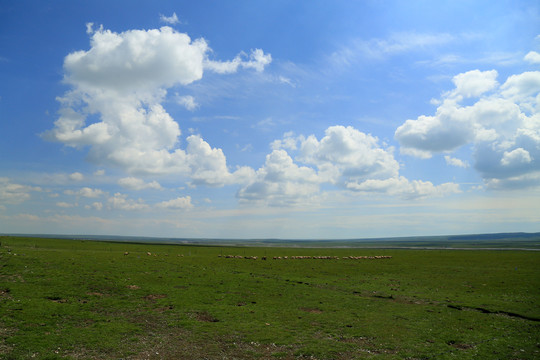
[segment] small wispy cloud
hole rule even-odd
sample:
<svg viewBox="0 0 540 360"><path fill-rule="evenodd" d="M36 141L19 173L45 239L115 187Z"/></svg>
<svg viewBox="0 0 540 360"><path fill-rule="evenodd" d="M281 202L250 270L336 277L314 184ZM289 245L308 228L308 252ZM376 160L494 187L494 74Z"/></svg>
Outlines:
<svg viewBox="0 0 540 360"><path fill-rule="evenodd" d="M199 107L199 104L196 102L194 97L190 95L182 96L176 94L176 103L184 107L189 111L193 111Z"/></svg>
<svg viewBox="0 0 540 360"><path fill-rule="evenodd" d="M103 206L104 205L100 202L95 202L90 205L85 205L85 208L88 209L94 209L98 211L102 210Z"/></svg>
<svg viewBox="0 0 540 360"><path fill-rule="evenodd" d="M70 208L78 206L78 204L76 203L59 202L58 202L55 204L59 207L66 208Z"/></svg>
<svg viewBox="0 0 540 360"><path fill-rule="evenodd" d="M283 84L286 84L294 88L297 86L292 82L292 80L288 78L283 76L279 76L278 79L279 82Z"/></svg>
<svg viewBox="0 0 540 360"><path fill-rule="evenodd" d="M115 193L114 196L108 199L108 204L111 209L124 210L132 211L133 210L145 210L149 208L149 206L143 202L145 201L141 199L136 200L130 199L124 194L119 193Z"/></svg>
<svg viewBox="0 0 540 360"><path fill-rule="evenodd" d="M84 177L81 173L77 172L74 172L68 176L70 180L75 181L81 181L85 178Z"/></svg>
<svg viewBox="0 0 540 360"><path fill-rule="evenodd" d="M524 60L532 64L540 64L540 53L534 51L530 51L524 58Z"/></svg>
<svg viewBox="0 0 540 360"><path fill-rule="evenodd" d="M189 196L185 196L187 197L179 197L175 199L173 199L156 204L157 207L160 208L178 210L188 210L192 208L193 208L193 206L191 202L191 197Z"/></svg>
<svg viewBox="0 0 540 360"><path fill-rule="evenodd" d="M277 125L275 121L271 118L273 117L268 117L259 121L254 125L252 125L252 129L253 128L264 131L270 131L270 129L275 127Z"/></svg>
<svg viewBox="0 0 540 360"><path fill-rule="evenodd" d="M455 37L447 33L440 33L432 34L408 32L399 32L401 33L396 33L387 39L376 39L369 41L367 49L369 50L374 54L394 54L419 49L435 46L443 45L455 40Z"/></svg>
<svg viewBox="0 0 540 360"><path fill-rule="evenodd" d="M246 145L241 148L240 149L241 152L249 152L253 151L253 146L252 144L248 144Z"/></svg>
<svg viewBox="0 0 540 360"><path fill-rule="evenodd" d="M454 158L450 156L446 155L444 158L446 162L447 165L455 166L457 167L468 168L469 166L468 162L464 161L460 159Z"/></svg>
<svg viewBox="0 0 540 360"><path fill-rule="evenodd" d="M127 178L122 178L118 180L118 184L123 187L128 189L135 190L154 189L158 190L162 190L163 189L160 184L156 181L151 181L153 182L146 183L141 179L133 177L125 177Z"/></svg>
<svg viewBox="0 0 540 360"><path fill-rule="evenodd" d="M179 24L181 23L175 12L174 12L172 16L168 17L164 15L160 14L160 21L164 22L171 25Z"/></svg>
<svg viewBox="0 0 540 360"><path fill-rule="evenodd" d="M106 194L107 193L100 189L93 189L88 187L84 187L76 191L72 190L66 190L65 189L64 194L74 196L79 196L89 198L95 198L106 195Z"/></svg>
<svg viewBox="0 0 540 360"><path fill-rule="evenodd" d="M362 58L381 58L411 51L423 50L434 47L445 45L456 40L456 37L447 33L433 33L400 32L383 39L379 38L374 38L369 40L359 39L355 39L345 46L336 51L330 56L331 62L340 65L350 65Z"/></svg>
<svg viewBox="0 0 540 360"><path fill-rule="evenodd" d="M441 55L432 59L417 61L416 64L420 65L435 66L433 67L461 64L469 65L478 64L485 64L503 66L509 66L521 62L522 54L518 52L487 52L483 54L467 56L459 55L450 53ZM529 61L527 57L524 60Z"/></svg>

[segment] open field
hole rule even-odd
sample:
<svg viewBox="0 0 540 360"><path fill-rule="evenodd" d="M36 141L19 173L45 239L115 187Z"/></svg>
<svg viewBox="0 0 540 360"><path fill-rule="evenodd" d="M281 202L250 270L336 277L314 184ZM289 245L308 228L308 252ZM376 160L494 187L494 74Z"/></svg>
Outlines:
<svg viewBox="0 0 540 360"><path fill-rule="evenodd" d="M0 237L0 359L287 359L302 358L325 359L540 359L540 253L533 251L432 250L193 246L142 244L13 237ZM386 256L381 259L343 259L351 256ZM330 259L316 259L312 256L339 257ZM292 259L293 256L310 256L305 259ZM225 258L230 254L241 258ZM256 260L243 258L257 256Z"/></svg>

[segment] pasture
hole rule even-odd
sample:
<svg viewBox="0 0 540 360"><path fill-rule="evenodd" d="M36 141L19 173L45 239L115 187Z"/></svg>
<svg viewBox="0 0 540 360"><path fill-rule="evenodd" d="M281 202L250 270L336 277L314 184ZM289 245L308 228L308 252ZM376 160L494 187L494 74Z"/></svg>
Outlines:
<svg viewBox="0 0 540 360"><path fill-rule="evenodd" d="M540 253L531 251L427 250L185 246L13 237L0 237L0 359L357 359L540 359Z"/></svg>

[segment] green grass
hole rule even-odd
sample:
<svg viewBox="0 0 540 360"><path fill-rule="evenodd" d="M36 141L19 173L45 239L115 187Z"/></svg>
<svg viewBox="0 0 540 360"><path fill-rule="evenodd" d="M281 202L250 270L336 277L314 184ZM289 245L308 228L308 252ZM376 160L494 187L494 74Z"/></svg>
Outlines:
<svg viewBox="0 0 540 360"><path fill-rule="evenodd" d="M322 249L179 246L10 237L0 237L0 359L286 359L303 358L326 359L540 359L540 253L516 251L345 249ZM390 255L391 259L367 260L272 260L272 256L295 255L367 256ZM257 260L227 259L218 255L258 256Z"/></svg>

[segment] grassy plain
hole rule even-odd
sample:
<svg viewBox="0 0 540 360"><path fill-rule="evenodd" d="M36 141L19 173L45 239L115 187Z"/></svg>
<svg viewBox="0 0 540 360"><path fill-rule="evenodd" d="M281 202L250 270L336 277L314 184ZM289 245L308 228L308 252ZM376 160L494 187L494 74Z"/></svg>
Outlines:
<svg viewBox="0 0 540 360"><path fill-rule="evenodd" d="M431 250L240 247L213 247L122 243L13 237L0 237L0 359L356 359L540 359L540 253L523 251ZM272 260L274 256L336 256L341 259ZM350 260L342 257L384 255L393 258ZM257 260L224 258L228 255L257 256Z"/></svg>

